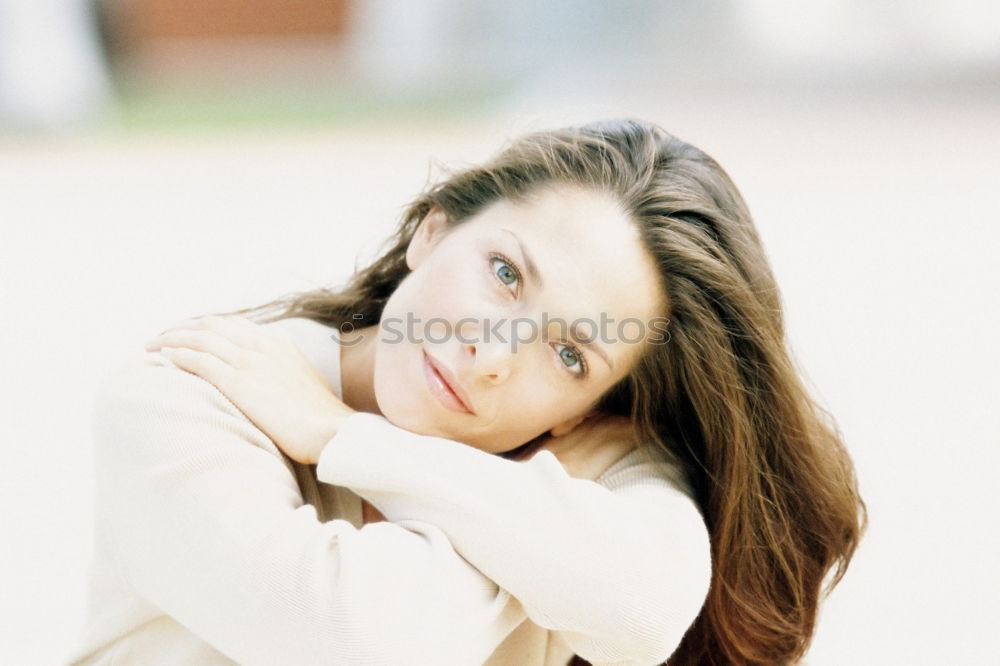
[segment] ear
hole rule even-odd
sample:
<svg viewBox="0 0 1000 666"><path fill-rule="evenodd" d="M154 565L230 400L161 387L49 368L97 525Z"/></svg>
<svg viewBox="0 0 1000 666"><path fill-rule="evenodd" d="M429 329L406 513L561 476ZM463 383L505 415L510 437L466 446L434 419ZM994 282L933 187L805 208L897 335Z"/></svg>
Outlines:
<svg viewBox="0 0 1000 666"><path fill-rule="evenodd" d="M439 206L434 205L431 209L418 224L406 252L406 263L410 270L414 270L425 258L444 234L448 220L446 213Z"/></svg>
<svg viewBox="0 0 1000 666"><path fill-rule="evenodd" d="M549 434L553 437L560 437L569 433L585 420L593 416L597 413L597 410L591 410L591 411L581 415L570 418L555 426L551 429Z"/></svg>

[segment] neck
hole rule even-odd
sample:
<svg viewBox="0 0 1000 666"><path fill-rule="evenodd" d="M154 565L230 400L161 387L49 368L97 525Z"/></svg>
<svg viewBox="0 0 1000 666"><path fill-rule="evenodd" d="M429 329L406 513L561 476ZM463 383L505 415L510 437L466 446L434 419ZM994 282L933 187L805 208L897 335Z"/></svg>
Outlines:
<svg viewBox="0 0 1000 666"><path fill-rule="evenodd" d="M374 365L378 326L374 325L341 334L340 356L341 366L341 385L344 403L353 410L381 414L374 391Z"/></svg>

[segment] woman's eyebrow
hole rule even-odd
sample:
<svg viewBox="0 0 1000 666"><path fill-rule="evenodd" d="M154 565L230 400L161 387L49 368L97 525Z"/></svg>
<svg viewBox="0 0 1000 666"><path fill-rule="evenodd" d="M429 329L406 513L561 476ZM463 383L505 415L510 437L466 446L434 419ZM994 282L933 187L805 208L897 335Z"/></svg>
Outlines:
<svg viewBox="0 0 1000 666"><path fill-rule="evenodd" d="M544 281L532 257L525 247L518 236L512 231L505 228L500 229L510 234L516 241L523 257L529 274L535 282L537 282L539 287L544 287Z"/></svg>

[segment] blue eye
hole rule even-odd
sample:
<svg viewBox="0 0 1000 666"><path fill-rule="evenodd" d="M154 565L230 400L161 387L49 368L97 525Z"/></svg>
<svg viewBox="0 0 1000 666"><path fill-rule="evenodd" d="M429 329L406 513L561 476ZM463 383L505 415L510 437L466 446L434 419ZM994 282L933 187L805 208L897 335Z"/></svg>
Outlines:
<svg viewBox="0 0 1000 666"><path fill-rule="evenodd" d="M585 376L587 372L587 367L584 358L576 348L559 343L556 345L563 347L559 352L560 359L567 368L571 368L574 366L579 366L579 370L573 370L572 373L581 376Z"/></svg>
<svg viewBox="0 0 1000 666"><path fill-rule="evenodd" d="M499 254L491 254L490 258L494 276L504 285L507 286L520 282L520 273L515 263L504 256ZM499 268L496 268L497 264L499 264Z"/></svg>

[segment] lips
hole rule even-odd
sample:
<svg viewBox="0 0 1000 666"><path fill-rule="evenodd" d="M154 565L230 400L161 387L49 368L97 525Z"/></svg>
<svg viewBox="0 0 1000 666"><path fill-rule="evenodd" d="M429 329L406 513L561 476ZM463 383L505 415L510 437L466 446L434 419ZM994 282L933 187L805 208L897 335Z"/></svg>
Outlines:
<svg viewBox="0 0 1000 666"><path fill-rule="evenodd" d="M476 414L470 405L470 401L466 392L450 370L425 351L423 354L426 362L438 377L466 411L472 414Z"/></svg>

